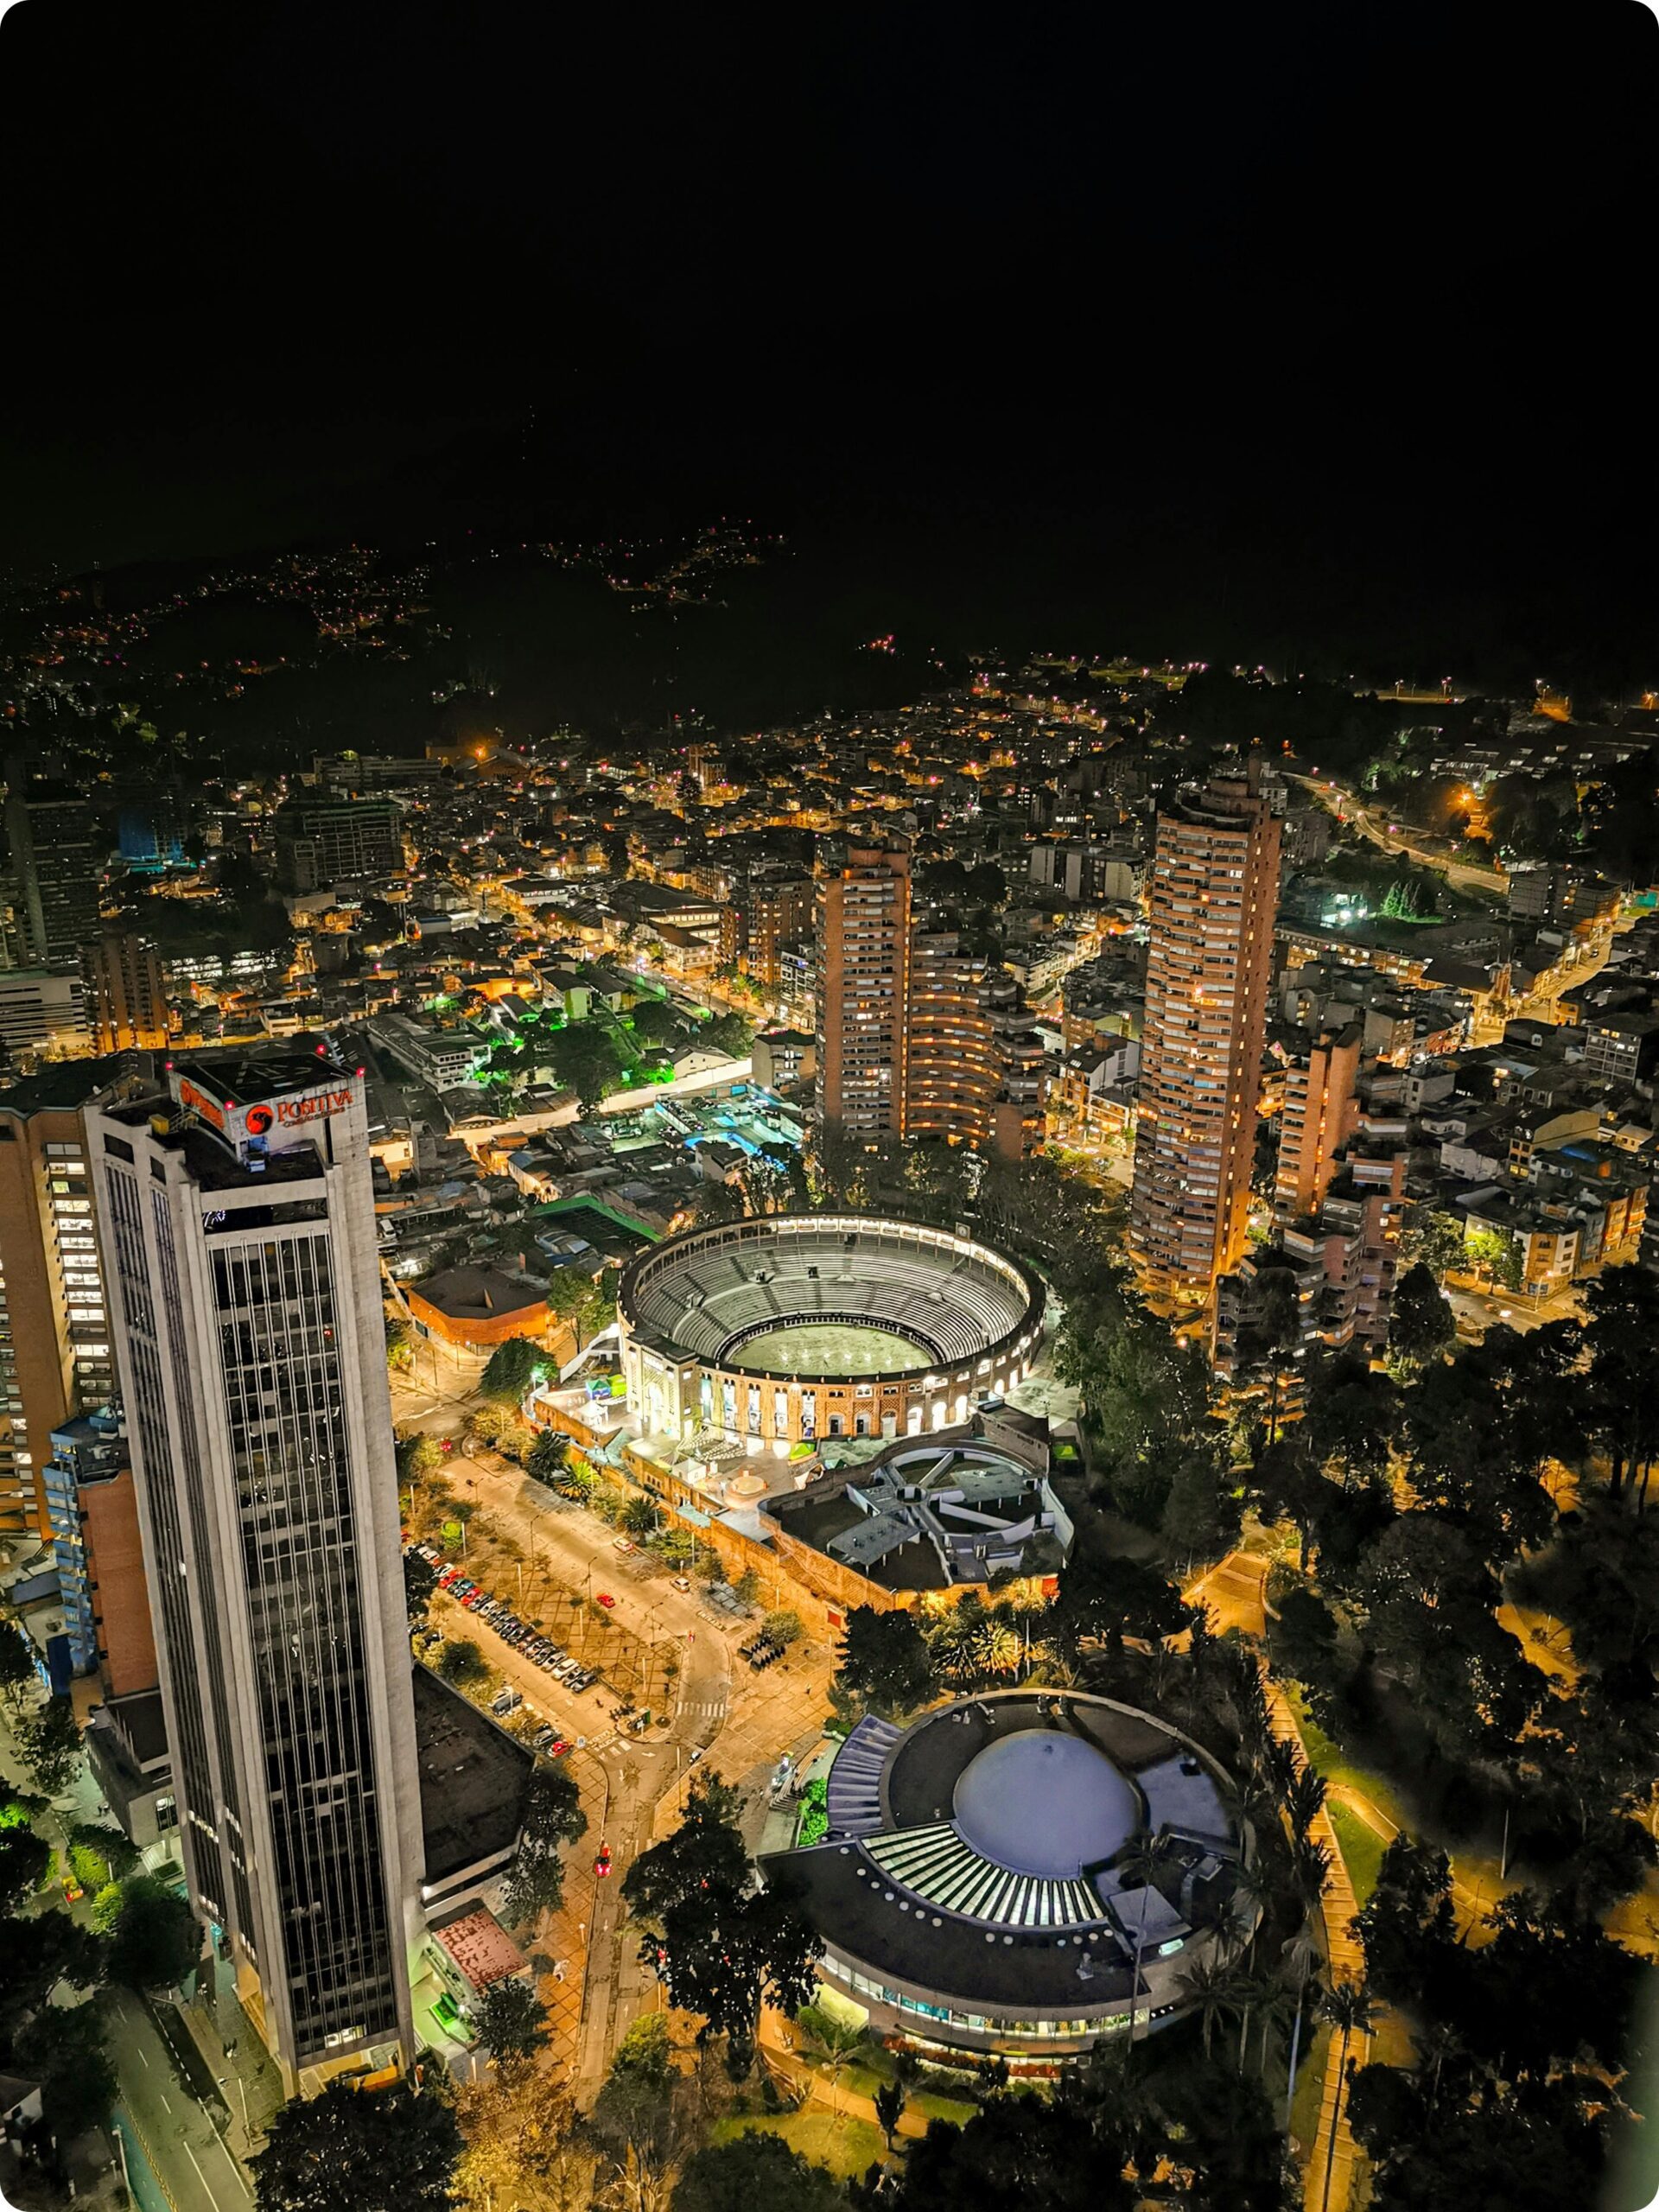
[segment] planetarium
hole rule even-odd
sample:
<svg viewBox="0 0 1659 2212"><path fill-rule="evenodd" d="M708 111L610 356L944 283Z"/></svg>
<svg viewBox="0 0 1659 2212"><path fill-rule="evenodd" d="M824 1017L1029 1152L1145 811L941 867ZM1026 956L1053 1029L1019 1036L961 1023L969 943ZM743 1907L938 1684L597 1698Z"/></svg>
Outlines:
<svg viewBox="0 0 1659 2212"><path fill-rule="evenodd" d="M1226 1777L1193 1742L1149 1714L1096 1696L1027 1689L955 1701L902 1728L873 1715L854 1727L829 1767L820 1840L761 1859L763 1875L790 1895L822 1937L826 1981L866 2012L876 2031L957 2050L1058 2056L1131 2028L1137 2037L1166 2024L1185 2007L1183 1980L1196 1961L1238 1936L1217 1932L1245 1852Z"/></svg>
<svg viewBox="0 0 1659 2212"><path fill-rule="evenodd" d="M778 1452L835 1437L915 1437L966 1421L976 1402L1006 1391L1025 1376L1042 1337L1043 1287L1027 1268L988 1247L950 1231L892 1217L822 1214L757 1217L670 1238L636 1259L624 1274L618 1297L622 1354L631 1408L648 1433L678 1437L712 1429Z"/></svg>

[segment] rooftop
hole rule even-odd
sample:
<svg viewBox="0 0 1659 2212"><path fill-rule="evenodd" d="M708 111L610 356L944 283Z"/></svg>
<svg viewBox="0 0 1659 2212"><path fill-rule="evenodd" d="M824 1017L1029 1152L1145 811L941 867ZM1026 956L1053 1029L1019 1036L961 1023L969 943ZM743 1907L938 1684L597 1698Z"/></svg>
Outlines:
<svg viewBox="0 0 1659 2212"><path fill-rule="evenodd" d="M528 1961L487 1909L480 1905L430 1930L473 1988L479 1991L524 1972Z"/></svg>
<svg viewBox="0 0 1659 2212"><path fill-rule="evenodd" d="M544 1302L546 1285L525 1272L477 1264L462 1264L411 1286L410 1292L449 1319L478 1321L497 1319L539 1306Z"/></svg>
<svg viewBox="0 0 1659 2212"><path fill-rule="evenodd" d="M427 1882L432 1886L443 1883L464 1868L512 1849L519 1834L525 1789L535 1763L532 1755L428 1669L416 1663L412 1673L416 1729Z"/></svg>

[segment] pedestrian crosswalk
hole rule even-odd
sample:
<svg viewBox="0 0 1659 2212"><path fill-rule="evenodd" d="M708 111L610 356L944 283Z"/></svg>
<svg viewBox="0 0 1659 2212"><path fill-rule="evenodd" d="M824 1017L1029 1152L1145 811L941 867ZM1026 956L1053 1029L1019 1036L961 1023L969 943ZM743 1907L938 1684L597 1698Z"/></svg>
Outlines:
<svg viewBox="0 0 1659 2212"><path fill-rule="evenodd" d="M725 1717L728 1708L724 1699L699 1702L686 1702L679 1707L680 1714L686 1717L713 1718Z"/></svg>

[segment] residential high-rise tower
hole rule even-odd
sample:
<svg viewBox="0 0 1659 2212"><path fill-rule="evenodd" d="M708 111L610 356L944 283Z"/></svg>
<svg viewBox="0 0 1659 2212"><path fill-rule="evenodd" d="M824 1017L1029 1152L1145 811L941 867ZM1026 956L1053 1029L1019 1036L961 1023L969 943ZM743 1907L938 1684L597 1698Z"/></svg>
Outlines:
<svg viewBox="0 0 1659 2212"><path fill-rule="evenodd" d="M1013 979L963 946L957 933L925 928L913 912L908 855L900 849L857 847L820 880L817 919L817 1114L861 1140L887 1134L958 1144L1015 1159L1042 1141L1043 1055Z"/></svg>
<svg viewBox="0 0 1659 2212"><path fill-rule="evenodd" d="M899 848L853 846L819 880L817 936L817 1109L820 1117L860 1137L903 1132L906 1020L910 970L912 890L908 853Z"/></svg>
<svg viewBox="0 0 1659 2212"><path fill-rule="evenodd" d="M1160 811L1149 882L1150 939L1131 1218L1131 1245L1154 1295L1178 1300L1206 1298L1217 1276L1234 1267L1243 1252L1279 875L1279 826L1249 775L1215 781Z"/></svg>

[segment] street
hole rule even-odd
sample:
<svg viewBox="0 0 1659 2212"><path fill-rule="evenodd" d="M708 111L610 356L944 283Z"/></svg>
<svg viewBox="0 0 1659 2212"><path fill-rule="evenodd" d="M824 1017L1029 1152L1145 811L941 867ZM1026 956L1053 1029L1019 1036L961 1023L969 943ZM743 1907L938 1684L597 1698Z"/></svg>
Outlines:
<svg viewBox="0 0 1659 2212"><path fill-rule="evenodd" d="M202 2107L181 2083L174 2061L141 2001L127 1991L112 1986L108 1994L111 2050L120 2091L117 2120L127 2120L174 2212L251 2212L252 2196L235 2161L224 2145ZM135 2193L144 2202L144 2180L141 2171L134 2171Z"/></svg>
<svg viewBox="0 0 1659 2212"><path fill-rule="evenodd" d="M1305 785L1342 821L1388 854L1407 857L1444 875L1453 888L1491 893L1506 890L1508 879L1502 870L1471 864L1434 847L1412 842L1410 837L1386 826L1386 816L1370 809L1354 794L1340 788L1332 781L1315 776L1296 776L1290 779Z"/></svg>

